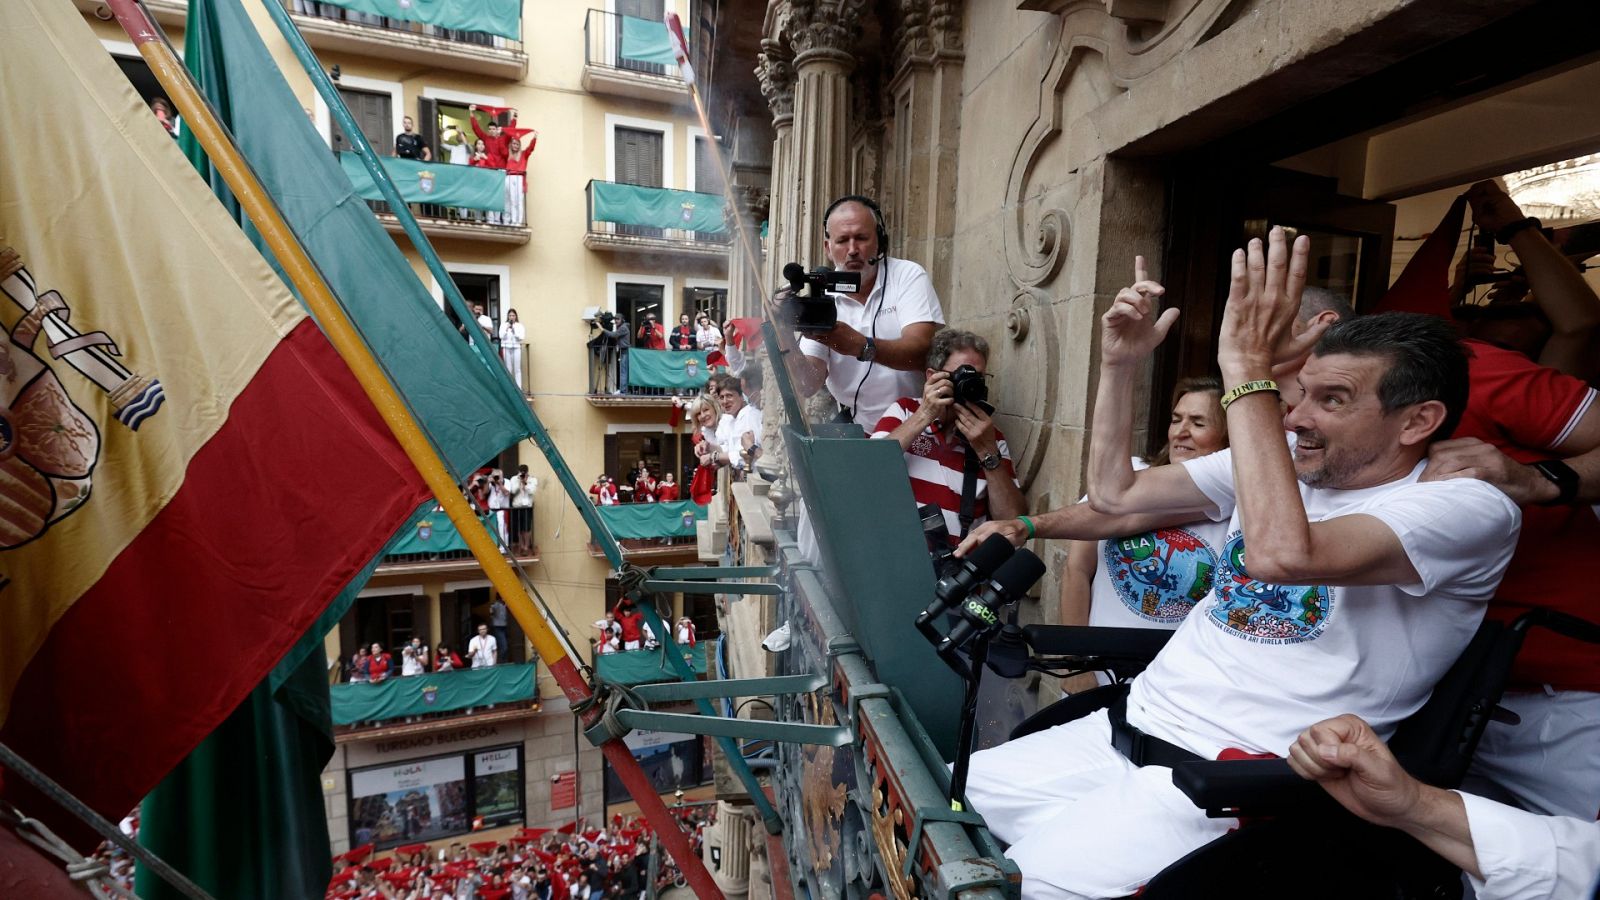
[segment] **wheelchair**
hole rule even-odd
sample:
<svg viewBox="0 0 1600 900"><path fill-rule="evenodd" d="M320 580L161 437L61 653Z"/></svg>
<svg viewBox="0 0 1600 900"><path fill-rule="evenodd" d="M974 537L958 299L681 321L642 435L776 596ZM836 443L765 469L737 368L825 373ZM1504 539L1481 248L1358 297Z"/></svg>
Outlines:
<svg viewBox="0 0 1600 900"><path fill-rule="evenodd" d="M1155 876L1138 895L1139 900L1280 900L1287 897L1307 900L1459 900L1464 893L1460 871L1402 832L1373 825L1345 811L1317 785L1294 774L1284 759L1179 762L1173 769L1173 782L1211 817L1240 817L1242 826L1171 864ZM1530 628L1540 627L1600 645L1600 626L1553 610L1535 609L1508 623L1485 621L1420 709L1400 725L1388 745L1406 770L1423 782L1448 789L1460 786L1481 737L1492 717L1515 722L1514 715L1498 707L1514 661ZM1173 632L1143 629L1032 625L1021 630L1030 653L1027 669L1054 673L1098 671L1114 672L1115 683L1061 699L1018 724L1010 734L1012 740L1111 707L1127 696L1131 678L1152 660Z"/></svg>

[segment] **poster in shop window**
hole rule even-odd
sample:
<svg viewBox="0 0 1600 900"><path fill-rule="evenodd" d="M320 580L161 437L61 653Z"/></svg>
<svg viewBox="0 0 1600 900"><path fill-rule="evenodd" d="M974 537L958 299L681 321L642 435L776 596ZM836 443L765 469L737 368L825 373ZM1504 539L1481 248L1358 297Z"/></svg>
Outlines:
<svg viewBox="0 0 1600 900"><path fill-rule="evenodd" d="M426 841L467 830L468 817L464 757L453 756L357 770L351 774L351 838L354 845L373 843L380 849L416 841Z"/></svg>

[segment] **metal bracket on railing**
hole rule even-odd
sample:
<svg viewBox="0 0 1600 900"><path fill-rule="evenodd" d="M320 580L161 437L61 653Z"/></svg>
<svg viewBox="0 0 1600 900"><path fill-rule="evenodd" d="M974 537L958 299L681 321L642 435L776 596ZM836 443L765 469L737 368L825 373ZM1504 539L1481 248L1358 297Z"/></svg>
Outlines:
<svg viewBox="0 0 1600 900"><path fill-rule="evenodd" d="M827 678L819 674L796 675L690 682L664 682L632 686L631 691L646 702L678 702L703 698L716 699L744 696L761 696L773 694L808 693L828 684Z"/></svg>
<svg viewBox="0 0 1600 900"><path fill-rule="evenodd" d="M630 709L623 709L615 712L615 721L628 728L696 734L747 740L763 740L839 747L851 743L851 734L847 727L802 724L748 719L732 719L720 717Z"/></svg>
<svg viewBox="0 0 1600 900"><path fill-rule="evenodd" d="M709 567L652 567L646 570L641 586L643 591L694 594L776 595L781 593L781 586L770 582L732 582L725 579L744 578L771 578L777 574L777 566L713 566Z"/></svg>
<svg viewBox="0 0 1600 900"><path fill-rule="evenodd" d="M647 579L642 584L642 589L647 592L698 594L778 595L781 591L781 586L773 583L686 581Z"/></svg>

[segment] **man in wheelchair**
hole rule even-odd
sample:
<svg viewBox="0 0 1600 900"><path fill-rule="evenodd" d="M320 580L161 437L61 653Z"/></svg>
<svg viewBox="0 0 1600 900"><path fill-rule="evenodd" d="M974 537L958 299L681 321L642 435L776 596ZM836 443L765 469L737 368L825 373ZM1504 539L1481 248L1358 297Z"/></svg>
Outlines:
<svg viewBox="0 0 1600 900"><path fill-rule="evenodd" d="M1303 728L1346 711L1362 716L1382 738L1419 707L1474 634L1514 548L1521 514L1501 491L1470 478L1419 484L1429 443L1450 434L1465 407L1468 357L1446 322L1421 315L1384 313L1290 336L1305 279L1309 241L1301 236L1290 250L1280 229L1273 229L1265 249L1258 240L1235 254L1218 355L1231 449L1180 464L1133 472L1128 451L1138 364L1154 352L1179 312L1154 308L1163 291L1136 262L1134 285L1121 291L1102 320L1101 369L1090 450L1089 501L1100 513L1175 521L1202 514L1230 524L1211 590L1121 701L1102 711L973 755L967 796L1024 874L1023 898L1098 898L1131 896L1169 864L1239 825L1236 819L1210 818L1173 785L1171 767L1187 761L1235 755L1284 755ZM1294 357L1311 340L1317 345L1297 378L1307 395L1285 419L1271 375L1274 360Z"/></svg>

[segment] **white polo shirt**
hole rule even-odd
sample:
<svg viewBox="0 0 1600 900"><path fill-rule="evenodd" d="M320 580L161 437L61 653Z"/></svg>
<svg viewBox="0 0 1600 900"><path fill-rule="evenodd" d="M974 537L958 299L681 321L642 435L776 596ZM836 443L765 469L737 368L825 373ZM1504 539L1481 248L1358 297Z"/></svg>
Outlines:
<svg viewBox="0 0 1600 900"><path fill-rule="evenodd" d="M922 322L945 324L940 303L925 270L915 262L887 256L882 264L872 291L864 304L841 294L833 294L839 320L878 342L900 338L906 326ZM817 341L803 336L798 344L806 356L824 360L828 366L827 389L840 404L854 408L854 421L870 431L886 410L899 397L920 397L925 379L921 365L914 371L893 370L879 362L870 364L836 352Z"/></svg>

